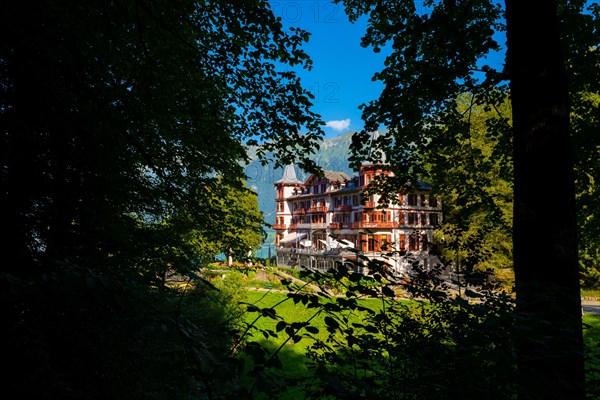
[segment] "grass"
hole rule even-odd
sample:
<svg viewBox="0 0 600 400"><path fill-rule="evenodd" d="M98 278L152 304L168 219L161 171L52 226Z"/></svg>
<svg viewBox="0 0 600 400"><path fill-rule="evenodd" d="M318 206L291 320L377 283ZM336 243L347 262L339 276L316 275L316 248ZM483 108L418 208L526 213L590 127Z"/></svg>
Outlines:
<svg viewBox="0 0 600 400"><path fill-rule="evenodd" d="M303 334L300 340L296 342L289 340L289 336L283 331L277 332L278 338L269 337L268 339L259 333L254 333L254 339L273 352L284 344L279 353L279 357L282 362L284 377L308 380L312 374L306 364L306 352L314 341L310 336L323 340L327 338L327 330L323 314L319 314L316 308L308 308L300 304L296 304L287 297L287 293L277 292L248 291L245 301L255 305L260 308L266 308L275 307L278 316L289 323L310 321L311 326L316 327L320 332L311 334L304 330L298 333ZM255 323L256 327L263 330L276 330L276 325L282 319L273 319L266 317L261 317ZM287 390L280 398L287 400L291 400L304 398L302 386L298 385ZM373 309L377 309L381 303L377 299L361 300L363 305L368 305ZM253 312L246 315L246 322L253 322L259 313ZM356 315L350 320L354 318L358 321L360 316Z"/></svg>
<svg viewBox="0 0 600 400"><path fill-rule="evenodd" d="M581 292L581 296L585 298L600 298L600 289L582 289Z"/></svg>
<svg viewBox="0 0 600 400"><path fill-rule="evenodd" d="M305 355L308 347L313 342L309 339L305 338L296 343L289 340L279 352L279 357L283 365L283 372L286 377L299 379L312 376L305 363ZM316 310L296 305L290 299L276 306L277 315L288 323L308 321L314 314ZM283 300L287 299L287 294L278 292L263 292L251 290L247 292L246 301L260 308L271 308ZM279 337L267 339L257 332L253 338L258 341L269 350L274 351L285 342L288 337L283 331L277 333ZM278 320L262 317L255 322L255 326L260 329L275 331ZM292 400L304 398L302 388L298 385L287 390L280 398ZM324 335L325 329L321 317L312 323L319 328L319 334ZM256 319L258 313L248 313L245 320L250 323Z"/></svg>
<svg viewBox="0 0 600 400"><path fill-rule="evenodd" d="M287 294L279 292L270 292L248 291L244 300L261 308L269 308L278 304L275 308L278 316L289 323L311 321L311 325L319 328L319 333L312 335L323 340L327 337L327 330L322 315L314 316L317 310L294 304L292 300L287 300ZM600 394L600 316L587 314L583 316L584 330L584 340L586 348L586 362L588 389L589 394ZM312 373L305 363L306 359L305 355L313 340L305 336L299 341L295 343L290 340L282 346L279 356L282 362L284 376L291 378L303 378L308 381ZM280 347L289 336L282 330L276 338L269 337L268 339L258 333L253 337L271 351ZM302 387L298 385L289 389L282 395L282 399L291 400L304 398ZM278 320L261 316L254 324L260 329L269 329L274 331ZM362 300L372 308L380 304L379 300ZM248 313L246 319L247 323L253 321L258 313Z"/></svg>
<svg viewBox="0 0 600 400"><path fill-rule="evenodd" d="M588 398L600 398L600 316L596 315L587 314L583 316L584 330L583 334L584 338L586 365L586 375Z"/></svg>

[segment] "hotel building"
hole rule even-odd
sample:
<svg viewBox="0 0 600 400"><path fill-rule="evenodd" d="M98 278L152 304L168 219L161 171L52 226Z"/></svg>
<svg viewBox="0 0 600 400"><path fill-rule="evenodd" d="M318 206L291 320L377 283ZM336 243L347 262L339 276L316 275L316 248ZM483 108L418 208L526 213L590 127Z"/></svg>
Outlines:
<svg viewBox="0 0 600 400"><path fill-rule="evenodd" d="M424 185L409 193L398 193L396 201L383 207L378 207L379 195L372 195L363 201L363 191L378 174L384 173L380 165L364 163L357 176L351 177L344 172L324 171L323 176L312 175L304 182L298 181L293 164L285 168L282 179L274 182L276 193L276 222L273 227L276 231L275 243L278 265L290 267L326 270L340 264L362 265L351 262L361 260L360 255L387 262L398 273L408 273L412 262L418 262L425 268L431 267L438 260L432 251L433 231L441 221L441 204L431 193L431 188Z"/></svg>

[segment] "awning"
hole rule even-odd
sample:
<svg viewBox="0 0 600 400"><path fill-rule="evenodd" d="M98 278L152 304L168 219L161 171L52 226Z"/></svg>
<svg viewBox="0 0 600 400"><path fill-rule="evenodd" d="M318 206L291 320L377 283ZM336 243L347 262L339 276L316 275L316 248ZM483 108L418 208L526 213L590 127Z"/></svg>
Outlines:
<svg viewBox="0 0 600 400"><path fill-rule="evenodd" d="M324 244L327 248L330 248L330 244L325 241L326 240L319 239L318 240Z"/></svg>
<svg viewBox="0 0 600 400"><path fill-rule="evenodd" d="M345 248L349 247L351 248L355 248L354 243L351 242L345 239L341 239L340 241L340 245Z"/></svg>
<svg viewBox="0 0 600 400"><path fill-rule="evenodd" d="M287 235L282 239L278 242L281 244L295 242L299 241L308 235L305 233L300 233L294 232Z"/></svg>
<svg viewBox="0 0 600 400"><path fill-rule="evenodd" d="M339 239L341 240L333 240L330 244L331 248L346 248L351 247L349 248L354 248L354 244L353 243L349 241L344 239Z"/></svg>
<svg viewBox="0 0 600 400"><path fill-rule="evenodd" d="M303 240L299 242L301 243L300 244L305 247L309 247L313 244L311 240Z"/></svg>

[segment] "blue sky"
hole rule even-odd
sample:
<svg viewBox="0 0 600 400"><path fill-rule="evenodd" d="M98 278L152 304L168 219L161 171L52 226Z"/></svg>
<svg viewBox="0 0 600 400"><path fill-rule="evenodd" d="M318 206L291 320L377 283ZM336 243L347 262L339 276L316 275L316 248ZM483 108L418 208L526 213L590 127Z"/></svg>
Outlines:
<svg viewBox="0 0 600 400"><path fill-rule="evenodd" d="M359 41L366 29L366 18L351 25L341 4L335 4L328 0L270 0L271 5L276 16L282 18L283 25L299 27L311 32L310 42L304 46L305 51L310 55L313 61L313 71L298 71L304 86L315 95L313 110L321 115L327 125L324 129L327 138L350 130L360 130L363 126L359 105L377 98L382 88L381 82L371 82L372 74L382 69L384 57L383 53L376 54L369 48L362 48Z"/></svg>
<svg viewBox="0 0 600 400"><path fill-rule="evenodd" d="M327 125L324 129L327 138L351 130L361 130L363 126L359 105L377 98L384 86L378 81L374 83L371 79L374 73L382 69L386 53L385 49L380 53L373 53L372 48L362 48L359 41L366 31L366 18L362 18L353 24L349 22L342 4L335 4L330 0L270 0L274 14L281 19L285 27L299 27L311 32L311 39L303 48L313 59L313 70L309 72L304 70L298 70L304 86L315 95L313 110L321 115ZM499 54L483 62L499 68L502 63L503 54ZM497 36L498 43L504 44L504 36Z"/></svg>

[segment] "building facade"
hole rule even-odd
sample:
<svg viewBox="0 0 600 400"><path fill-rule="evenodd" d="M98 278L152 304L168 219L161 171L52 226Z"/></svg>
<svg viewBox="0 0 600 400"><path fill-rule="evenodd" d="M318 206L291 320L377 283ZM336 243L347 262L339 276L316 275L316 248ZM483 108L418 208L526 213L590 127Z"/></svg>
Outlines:
<svg viewBox="0 0 600 400"><path fill-rule="evenodd" d="M441 203L431 195L431 189L423 184L414 192L397 194L395 202L379 208L379 195L365 197L364 190L377 175L384 173L379 165L363 164L357 176L351 177L343 172L325 171L323 176L312 175L304 182L298 181L293 165L286 166L282 180L275 181L276 197L276 222L273 227L276 231L275 241L278 265L290 267L326 270L339 263L357 266L361 255L386 262L398 273L408 273L412 262L418 262L427 269L438 261L433 251L433 232L442 220Z"/></svg>

